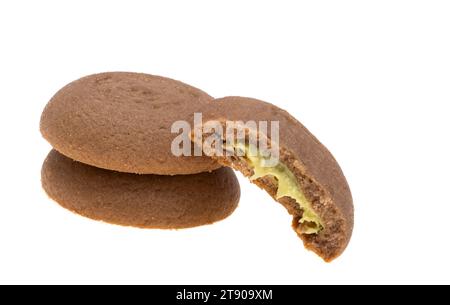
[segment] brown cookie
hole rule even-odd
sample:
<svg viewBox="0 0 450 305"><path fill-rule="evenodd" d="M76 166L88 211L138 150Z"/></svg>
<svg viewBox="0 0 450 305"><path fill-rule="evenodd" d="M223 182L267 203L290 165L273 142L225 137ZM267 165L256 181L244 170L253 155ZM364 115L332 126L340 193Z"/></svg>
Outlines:
<svg viewBox="0 0 450 305"><path fill-rule="evenodd" d="M204 157L176 157L171 154L171 143L174 138L170 128L175 121L182 120L192 123L194 113L199 111L213 99L204 92L181 82L158 76L137 73L113 72L87 76L69 84L59 91L50 101L42 114L40 128L42 134L56 150L75 160L97 167L124 172L144 174L174 175L179 174L191 174L214 170L220 166L211 159Z"/></svg>
<svg viewBox="0 0 450 305"><path fill-rule="evenodd" d="M213 155L216 160L223 165L229 166L242 172L256 184L264 189L278 201L285 206L293 218L292 226L302 240L307 248L315 252L325 260L330 261L340 255L346 247L351 237L353 228L353 204L350 189L340 167L329 151L299 122L285 111L271 104L254 99L239 97L228 97L216 100L203 111L203 120L204 126L215 120L219 121L219 126L225 130L226 121L241 121L245 123L249 121L267 121L270 127L270 122L279 121L279 146L272 139L270 128L266 131L246 129L244 145L235 143L232 147L224 145L224 149L214 149L204 146L203 150L209 155ZM275 148L279 153L280 164L266 168L261 166L268 160L261 156L255 157L249 155L250 150L248 141L252 135L260 139L270 140L268 148ZM212 136L216 136L221 144L225 140L225 136L210 130L203 129L202 136L193 139L199 146ZM225 156L226 150L235 153L241 151L241 156ZM230 129L236 132L240 127ZM235 126L245 126L241 123ZM224 156L219 155L220 150Z"/></svg>
<svg viewBox="0 0 450 305"><path fill-rule="evenodd" d="M228 168L223 168L207 173L174 176L140 175L123 173L96 168L71 160L52 149L44 164L42 170L42 185L48 195L62 206L76 213L89 218L115 224L145 228L178 229L210 224L223 219L230 215L236 208L240 197L240 188L234 172Z"/></svg>

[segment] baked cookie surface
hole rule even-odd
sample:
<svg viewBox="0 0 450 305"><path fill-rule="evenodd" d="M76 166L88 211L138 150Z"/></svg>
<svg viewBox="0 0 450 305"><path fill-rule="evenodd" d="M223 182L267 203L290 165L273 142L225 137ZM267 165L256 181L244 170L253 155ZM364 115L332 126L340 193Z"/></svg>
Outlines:
<svg viewBox="0 0 450 305"><path fill-rule="evenodd" d="M64 208L86 217L114 224L144 228L178 229L210 224L223 219L230 215L237 207L240 195L240 188L234 172L228 168L221 168L212 172L190 175L166 176L129 174L106 170L83 164L65 157L53 149L45 160L42 170L42 185L47 194Z"/></svg>
<svg viewBox="0 0 450 305"><path fill-rule="evenodd" d="M248 157L248 147L242 145L238 147L224 147L222 155L216 154L214 149L202 148L206 153L211 156L224 166L229 166L240 171L254 183L269 193L272 197L283 205L293 217L292 226L304 243L305 247L313 251L327 261L331 261L342 253L348 245L352 234L354 221L354 212L352 196L346 179L339 165L328 149L297 120L287 112L269 103L252 98L238 97L226 97L217 100L208 106L203 113L203 121L205 127L210 122L217 122L220 129L227 130L227 123L233 122L244 129L249 126L242 125L252 121L258 123L267 122L268 129L263 132L259 130L247 131L246 142L252 135L259 139L264 138L271 148L276 146L279 153L279 165L272 167L262 167L268 161L261 157ZM217 135L216 131L212 131L204 127L202 136L191 139L200 147L212 136L219 137L219 141L225 143L225 135ZM272 122L277 122L279 126L279 139L278 144L272 142L272 131L270 127ZM243 151L242 156L226 156L226 150ZM239 127L229 129L237 132Z"/></svg>
<svg viewBox="0 0 450 305"><path fill-rule="evenodd" d="M198 89L178 81L163 77L137 73L119 72L111 72L87 76L71 83L60 90L50 101L45 108L41 117L40 130L45 139L58 151L72 159L100 168L131 173L168 175L191 174L214 170L221 166L208 157L176 157L171 152L171 144L176 135L171 133L172 123L182 120L192 123L195 112L201 112L204 106L212 101L212 97Z"/></svg>

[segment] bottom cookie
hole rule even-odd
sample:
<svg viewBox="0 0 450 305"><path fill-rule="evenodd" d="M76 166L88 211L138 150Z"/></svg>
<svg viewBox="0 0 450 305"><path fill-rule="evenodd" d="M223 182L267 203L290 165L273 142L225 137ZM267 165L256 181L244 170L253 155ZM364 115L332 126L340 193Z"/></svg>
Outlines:
<svg viewBox="0 0 450 305"><path fill-rule="evenodd" d="M240 196L240 188L236 177L233 171L227 168L222 168L212 172L190 175L168 176L128 174L96 168L72 160L52 149L43 165L42 172L42 186L49 196L63 207L76 213L89 218L114 224L144 228L175 229L186 228L209 224L223 219L230 215L237 207Z"/></svg>

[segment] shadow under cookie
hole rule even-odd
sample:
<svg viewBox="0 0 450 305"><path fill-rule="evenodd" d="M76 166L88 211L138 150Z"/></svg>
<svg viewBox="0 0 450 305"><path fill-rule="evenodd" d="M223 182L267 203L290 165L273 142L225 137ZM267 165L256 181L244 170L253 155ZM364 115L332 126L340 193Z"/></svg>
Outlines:
<svg viewBox="0 0 450 305"><path fill-rule="evenodd" d="M43 165L42 172L42 186L50 197L65 208L76 213L89 218L114 224L144 228L175 229L186 228L209 224L223 219L230 215L237 207L240 196L240 188L236 177L232 169L222 168L212 172L190 175L167 176L151 175L141 175L122 173L101 169L71 160L52 149Z"/></svg>

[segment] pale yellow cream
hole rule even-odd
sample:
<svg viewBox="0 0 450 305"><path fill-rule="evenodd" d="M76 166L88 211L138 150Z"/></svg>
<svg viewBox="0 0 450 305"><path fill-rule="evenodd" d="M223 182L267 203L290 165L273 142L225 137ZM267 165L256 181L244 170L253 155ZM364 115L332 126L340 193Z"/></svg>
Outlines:
<svg viewBox="0 0 450 305"><path fill-rule="evenodd" d="M269 167L263 166L267 160L263 157L259 156L252 156L249 152L250 150L248 146L236 145L239 150L243 150L245 153L245 157L248 161L254 172L254 175L249 178L253 181L266 176L272 176L276 178L278 182L278 190L276 196L276 200L285 197L289 197L295 200L303 211L303 215L299 222L306 225L302 227L302 233L307 234L317 234L323 227L321 221L317 214L313 211L311 203L305 196L301 190L297 181L293 173L288 168L288 167L280 162L275 166Z"/></svg>

